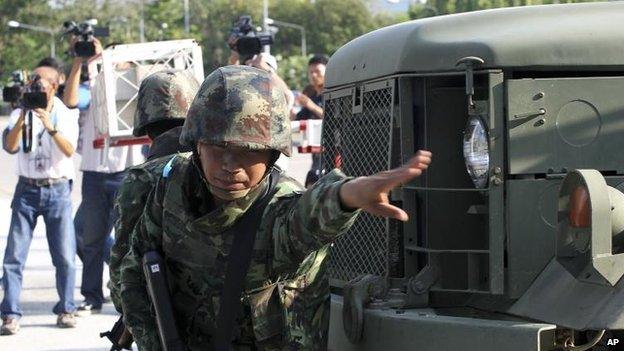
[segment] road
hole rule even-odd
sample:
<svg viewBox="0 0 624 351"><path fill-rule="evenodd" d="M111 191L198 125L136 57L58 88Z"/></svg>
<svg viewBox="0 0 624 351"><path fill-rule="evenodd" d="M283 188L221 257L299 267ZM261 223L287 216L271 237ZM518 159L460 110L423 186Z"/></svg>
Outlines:
<svg viewBox="0 0 624 351"><path fill-rule="evenodd" d="M45 236L45 227L43 221L39 218L24 273L22 294L21 298L24 315L21 321L21 331L15 336L0 336L0 350L33 351L50 351L54 350L73 351L103 351L111 349L108 340L99 338L99 333L109 329L117 319L117 314L112 304L105 304L101 314L78 318L78 326L73 329L60 329L55 326L56 316L50 311L57 300L54 275L55 271L51 261ZM15 159L4 151L0 151L0 163L2 170L0 177L0 261L4 255L11 213L10 204L17 179L15 172ZM287 172L302 183L311 164L309 155L294 154ZM81 174L77 171L77 177L72 195L72 199L75 211L80 201L80 190ZM82 265L77 257L77 285L81 280ZM75 291L75 299L78 304L82 299L78 285ZM8 119L4 117L0 117L0 130L4 130ZM78 154L74 160L77 168L80 160ZM0 298L4 295L0 288ZM107 277L103 281L109 281Z"/></svg>

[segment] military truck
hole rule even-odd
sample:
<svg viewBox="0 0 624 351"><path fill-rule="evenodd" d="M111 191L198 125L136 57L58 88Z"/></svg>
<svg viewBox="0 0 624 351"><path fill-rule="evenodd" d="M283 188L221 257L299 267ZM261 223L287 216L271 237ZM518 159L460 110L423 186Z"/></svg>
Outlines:
<svg viewBox="0 0 624 351"><path fill-rule="evenodd" d="M426 174L392 192L391 199L407 211L411 219L403 223L362 214L350 231L333 245L330 267L332 295L329 349L333 350L519 350L587 350L598 344L608 350L622 346L614 330L624 329L624 233L624 89L624 3L612 2L508 8L421 19L380 29L348 42L331 57L327 71L322 139L324 171L338 167L351 176L365 175L399 166L419 149L431 150L435 159Z"/></svg>

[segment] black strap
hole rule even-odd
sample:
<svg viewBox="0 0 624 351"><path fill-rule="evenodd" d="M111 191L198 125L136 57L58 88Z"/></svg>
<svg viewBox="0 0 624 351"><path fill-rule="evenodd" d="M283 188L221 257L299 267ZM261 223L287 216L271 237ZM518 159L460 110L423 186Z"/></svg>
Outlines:
<svg viewBox="0 0 624 351"><path fill-rule="evenodd" d="M269 177L269 184L265 193L260 199L256 200L252 206L234 226L229 231L235 236L229 256L223 291L221 295L219 312L216 323L216 332L214 336L215 351L230 351L235 320L238 312L241 308L241 296L246 276L251 262L256 233L264 210L275 193L279 175L279 171L272 171Z"/></svg>
<svg viewBox="0 0 624 351"><path fill-rule="evenodd" d="M32 127L33 119L32 112L33 111L29 110L22 126L22 151L25 153L29 153L32 149Z"/></svg>

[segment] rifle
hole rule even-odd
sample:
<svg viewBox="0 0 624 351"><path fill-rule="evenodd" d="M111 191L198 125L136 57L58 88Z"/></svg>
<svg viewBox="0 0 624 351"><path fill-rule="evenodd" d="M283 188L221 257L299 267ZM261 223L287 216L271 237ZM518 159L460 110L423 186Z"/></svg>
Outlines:
<svg viewBox="0 0 624 351"><path fill-rule="evenodd" d="M149 251L144 254L143 259L143 266L149 295L155 310L158 329L161 345L164 351L185 351L186 348L180 337L176 325L171 300L169 294L164 262L160 254L156 251Z"/></svg>
<svg viewBox="0 0 624 351"><path fill-rule="evenodd" d="M107 337L113 344L110 351L120 351L123 349L130 350L132 349L133 337L132 335L126 327L123 321L123 315L118 320L113 326L111 330L106 332L100 333L100 337Z"/></svg>

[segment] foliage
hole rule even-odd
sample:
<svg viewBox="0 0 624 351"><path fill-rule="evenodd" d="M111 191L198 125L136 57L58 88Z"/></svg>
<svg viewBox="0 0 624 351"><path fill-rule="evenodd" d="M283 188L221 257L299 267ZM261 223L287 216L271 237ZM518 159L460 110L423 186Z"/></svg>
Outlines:
<svg viewBox="0 0 624 351"><path fill-rule="evenodd" d="M284 79L284 80L291 89L302 90L308 84L307 71L307 64L309 57L298 55L291 55L278 61L278 75Z"/></svg>
<svg viewBox="0 0 624 351"><path fill-rule="evenodd" d="M248 1L238 0L216 0L208 1L190 0L191 14L191 19L196 29L192 36L203 46L205 71L208 73L217 67L227 63L230 52L225 42L228 37L233 23L242 15L247 14L251 15L255 25L259 25L262 11L262 2L259 0Z"/></svg>
<svg viewBox="0 0 624 351"><path fill-rule="evenodd" d="M0 78L3 82L14 69L31 68L42 58L50 55L50 35L25 29L7 29L8 19L54 29L60 32L64 21L71 20L79 22L91 18L98 19L98 25L110 27L110 37L101 39L105 44L112 42L130 43L139 41L139 30L141 0L47 0L0 0L1 9L0 24L4 30L0 31ZM251 15L255 26L261 26L262 0L189 0L191 27L190 34L184 33L184 12L182 0L143 0L145 35L147 41L187 38L195 38L203 48L205 71L208 72L226 63L230 52L225 42L234 21L244 14ZM367 6L367 0L269 0L269 12L272 19L305 26L308 54L323 53L330 55L338 48L353 38L379 27L406 20L408 16L383 14L373 16ZM299 89L306 80L305 75L307 59L293 56L301 55L301 33L297 28L279 27L271 50L273 54L284 57L281 64L289 75L285 79ZM56 38L57 57L69 64L70 58L65 54L68 49L68 40L58 34ZM167 23L167 28L161 29L161 23Z"/></svg>
<svg viewBox="0 0 624 351"><path fill-rule="evenodd" d="M373 29L372 26L372 16L362 1L354 0L344 0L340 1L326 0L316 0L314 11L309 16L311 24L315 30L311 33L310 38L311 46L313 52L322 53L331 53L350 40Z"/></svg>
<svg viewBox="0 0 624 351"><path fill-rule="evenodd" d="M423 3L412 3L409 8L408 13L410 19L414 19L457 13L496 8L535 5L559 3L569 3L599 1L600 0L428 0Z"/></svg>
<svg viewBox="0 0 624 351"><path fill-rule="evenodd" d="M255 26L261 26L262 0L190 0L190 34L184 33L184 13L183 0L0 0L0 27L0 83L6 80L12 70L31 68L42 58L50 55L50 34L28 30L8 28L7 21L12 20L54 29L61 33L63 22L67 20L82 21L91 18L98 19L100 26L110 27L110 37L102 39L104 43L117 42L130 43L139 41L139 27L142 2L145 28L145 38L149 41L188 38L195 38L203 48L205 70L206 74L219 66L226 64L230 51L225 42L233 23L241 15L251 15ZM408 13L395 15L386 13L372 14L366 0L269 0L269 15L275 20L302 25L305 29L307 45L307 54L322 53L330 55L341 46L360 35L378 28L407 20L437 15L508 6L519 6L552 2L557 0L428 0L424 3L412 2ZM279 26L270 52L281 58L279 71L290 86L301 90L307 82L307 58L301 56L301 31L292 27ZM68 39L59 35L55 36L57 57L69 64L70 59L66 54L68 47ZM559 0L559 2L575 2L579 0ZM167 28L161 29L161 23L167 23Z"/></svg>
<svg viewBox="0 0 624 351"><path fill-rule="evenodd" d="M51 34L18 28L9 28L7 24L9 20L13 20L54 30L56 34L54 38L56 46L56 58L67 63L70 59L67 54L69 49L68 38L63 35L63 22L71 20L78 22L93 18L98 20L98 26L110 26L112 37L104 39L104 43L112 39L117 42L131 42L138 41L138 34L135 39L129 31L119 31L115 20L119 18L118 14L122 13L130 20L138 18L138 10L135 10L125 2L119 1L63 0L48 1L34 0L0 0L0 6L3 14L0 18L0 25L3 29L0 33L0 76L4 82L13 70L32 68L41 58L50 56L50 50Z"/></svg>
<svg viewBox="0 0 624 351"><path fill-rule="evenodd" d="M185 39L184 26L183 1L177 0L159 0L148 6L145 6L145 33L146 41L156 41L166 39ZM163 28L163 24L166 24L166 28Z"/></svg>

